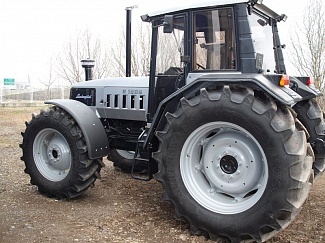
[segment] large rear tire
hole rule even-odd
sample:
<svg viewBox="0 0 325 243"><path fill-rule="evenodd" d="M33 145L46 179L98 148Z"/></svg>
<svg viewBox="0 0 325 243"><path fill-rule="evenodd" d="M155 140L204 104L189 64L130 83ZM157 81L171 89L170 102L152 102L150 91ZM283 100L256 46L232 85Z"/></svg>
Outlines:
<svg viewBox="0 0 325 243"><path fill-rule="evenodd" d="M320 152L316 149L317 139L321 139L325 142L325 127L324 116L322 111L316 100L312 99L313 100L303 101L298 103L293 107L297 114L297 118L300 120L307 130L309 134L308 142L310 143L313 149L315 156L315 161L313 165L314 175L316 181L320 177L325 169L325 154Z"/></svg>
<svg viewBox="0 0 325 243"><path fill-rule="evenodd" d="M25 162L26 167L25 172L30 175L32 184L37 186L39 191L49 197L64 198L73 198L78 196L85 192L95 181L99 176L100 170L104 165L101 159L89 159L86 145L84 137L80 128L73 118L63 110L57 107L53 107L48 110L40 112L40 114L34 115L31 121L26 124L26 129L23 134L23 142L21 145L23 152L21 159Z"/></svg>
<svg viewBox="0 0 325 243"><path fill-rule="evenodd" d="M192 233L196 234L203 231L207 232L212 240L225 238L233 242L238 242L246 240L265 241L290 224L299 212L308 195L310 187L309 179L312 172L313 153L310 146L307 142L305 132L297 129L295 125L295 121L289 109L282 105L278 105L269 97L261 93L256 93L252 90L244 88L236 89L226 86L219 89L210 91L202 89L200 95L190 99L182 98L178 109L173 113L166 113L167 124L163 131L155 132L160 142L158 151L153 154L158 163L158 171L155 178L162 183L165 190L164 200L169 200L175 205L177 218L186 218L189 222Z"/></svg>

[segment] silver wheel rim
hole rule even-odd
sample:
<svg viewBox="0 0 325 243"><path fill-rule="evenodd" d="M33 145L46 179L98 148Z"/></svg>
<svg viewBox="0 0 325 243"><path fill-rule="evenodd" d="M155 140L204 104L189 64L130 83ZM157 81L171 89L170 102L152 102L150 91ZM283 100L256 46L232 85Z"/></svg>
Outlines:
<svg viewBox="0 0 325 243"><path fill-rule="evenodd" d="M195 200L205 208L215 213L228 214L236 214L247 210L257 203L262 196L267 185L268 169L266 157L262 148L256 139L247 131L241 127L231 123L223 122L213 122L203 125L192 132L185 142L181 151L180 164L180 168L182 179L188 191Z"/></svg>
<svg viewBox="0 0 325 243"><path fill-rule="evenodd" d="M71 167L72 160L70 148L66 140L62 134L57 131L53 129L48 128L40 131L35 138L33 145L33 155L35 163L40 173L48 180L57 182L63 180L68 174Z"/></svg>
<svg viewBox="0 0 325 243"><path fill-rule="evenodd" d="M120 150L116 149L117 153L122 157L126 159L133 159L134 157L135 152L134 151Z"/></svg>

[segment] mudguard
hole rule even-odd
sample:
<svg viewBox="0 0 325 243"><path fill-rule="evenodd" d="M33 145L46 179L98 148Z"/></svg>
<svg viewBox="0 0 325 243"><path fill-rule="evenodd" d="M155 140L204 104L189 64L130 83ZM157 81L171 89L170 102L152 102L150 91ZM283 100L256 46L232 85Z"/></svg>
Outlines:
<svg viewBox="0 0 325 243"><path fill-rule="evenodd" d="M314 85L307 85L307 77L291 77L290 75L290 88L300 95L301 97L302 95L303 100L307 100L315 98L324 94L317 89L316 89ZM301 80L305 80L305 82L304 82Z"/></svg>
<svg viewBox="0 0 325 243"><path fill-rule="evenodd" d="M78 101L67 99L57 99L45 101L45 104L51 104L59 107L63 109L71 115L75 119L82 131L88 148L88 154L90 159L94 159L103 157L108 154L108 139L104 128L100 120L97 116L95 112L90 108L84 104Z"/></svg>
<svg viewBox="0 0 325 243"><path fill-rule="evenodd" d="M273 81L267 78L261 74L243 74L206 74L201 76L194 81L183 87L172 94L166 98L160 103L158 108L153 119L151 126L149 130L147 139L145 140L144 147L148 149L151 145L150 145L154 136L155 131L158 129L162 130L165 125L164 115L169 111L177 107L179 100L183 97L188 98L194 95L202 88L208 87L212 85L241 85L245 87L250 87L254 89L264 90L263 91L271 96L277 101L281 103L291 107L303 99L300 95L288 87L280 87Z"/></svg>

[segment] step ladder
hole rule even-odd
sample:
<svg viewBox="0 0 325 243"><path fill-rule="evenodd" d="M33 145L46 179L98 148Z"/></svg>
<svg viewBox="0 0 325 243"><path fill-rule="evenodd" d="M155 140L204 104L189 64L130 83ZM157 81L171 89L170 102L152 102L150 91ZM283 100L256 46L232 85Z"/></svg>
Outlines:
<svg viewBox="0 0 325 243"><path fill-rule="evenodd" d="M137 144L136 146L136 150L134 154L133 162L132 166L131 173L132 178L139 180L146 181L148 181L152 179L151 166L150 167L149 159L141 158L140 151L140 146L144 146L143 145L145 141L145 137L147 136L147 130L144 130L140 135L138 138ZM134 172L137 164L137 163L141 162L145 162L147 165L147 171L143 173ZM145 175L140 175L140 174L144 174Z"/></svg>

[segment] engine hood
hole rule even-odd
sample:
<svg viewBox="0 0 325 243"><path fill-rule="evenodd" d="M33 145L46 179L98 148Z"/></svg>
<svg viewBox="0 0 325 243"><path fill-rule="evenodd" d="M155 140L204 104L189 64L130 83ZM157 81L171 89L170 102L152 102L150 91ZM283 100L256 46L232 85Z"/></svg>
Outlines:
<svg viewBox="0 0 325 243"><path fill-rule="evenodd" d="M88 88L109 87L137 87L148 88L149 86L149 77L121 77L117 78L109 78L93 80L82 82L72 84L72 88Z"/></svg>

